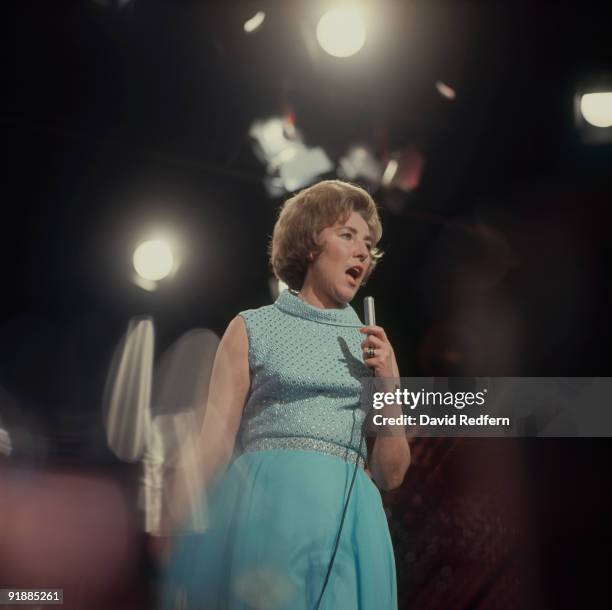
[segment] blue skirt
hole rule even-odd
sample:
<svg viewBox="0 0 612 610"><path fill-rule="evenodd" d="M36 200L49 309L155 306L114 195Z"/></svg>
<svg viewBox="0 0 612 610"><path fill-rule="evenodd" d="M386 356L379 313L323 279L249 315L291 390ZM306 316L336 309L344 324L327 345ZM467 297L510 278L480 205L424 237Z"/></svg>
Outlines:
<svg viewBox="0 0 612 610"><path fill-rule="evenodd" d="M164 589L164 607L206 610L315 610L328 571L355 466L335 457L316 452L291 450L270 450L245 453L235 460L208 495L208 528L205 533L182 538L170 563ZM379 491L360 467L353 486L334 562L319 610L395 610L397 606L395 563L389 531Z"/></svg>

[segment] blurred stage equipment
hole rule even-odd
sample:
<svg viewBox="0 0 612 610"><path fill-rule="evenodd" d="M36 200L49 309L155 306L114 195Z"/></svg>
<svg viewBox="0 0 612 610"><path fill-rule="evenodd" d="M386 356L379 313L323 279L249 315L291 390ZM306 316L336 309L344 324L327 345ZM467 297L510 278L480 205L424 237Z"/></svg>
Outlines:
<svg viewBox="0 0 612 610"><path fill-rule="evenodd" d="M364 46L366 39L366 28L362 12L356 6L342 6L327 11L319 20L316 30L316 36L320 46L330 55L340 58L347 58L357 53Z"/></svg>
<svg viewBox="0 0 612 610"><path fill-rule="evenodd" d="M416 190L420 183L425 164L425 160L424 156L419 149L414 146L408 146L392 152L382 177L382 186L385 188L396 188L407 193Z"/></svg>
<svg viewBox="0 0 612 610"><path fill-rule="evenodd" d="M350 147L344 157L339 160L338 174L340 178L354 182L366 183L371 188L376 188L380 186L383 175L383 167L370 148L364 145L355 145Z"/></svg>
<svg viewBox="0 0 612 610"><path fill-rule="evenodd" d="M154 330L152 318L135 318L129 321L128 329L121 343L114 354L106 382L103 401L104 422L109 446L118 458L127 462L135 462L141 458L150 435L151 417L150 411L154 347Z"/></svg>
<svg viewBox="0 0 612 610"><path fill-rule="evenodd" d="M376 156L370 147L362 144L350 147L347 152L339 161L337 173L340 178L361 184L373 193L382 189L388 192L380 198L380 203L394 213L400 213L403 209L405 197L404 193L409 193L417 189L420 183L426 159L419 149L411 145L391 151L385 164Z"/></svg>
<svg viewBox="0 0 612 610"><path fill-rule="evenodd" d="M612 143L612 75L606 74L592 79L578 90L574 97L574 117L576 127L579 131L581 140L587 144Z"/></svg>
<svg viewBox="0 0 612 610"><path fill-rule="evenodd" d="M249 135L254 141L254 152L258 159L266 165L267 177L263 180L270 197L279 197L310 185L316 182L325 174L334 169L333 164L323 149L319 147L309 148L304 144L301 133L296 129L291 119L286 117L276 117L265 120L256 120L252 125L249 131Z"/></svg>
<svg viewBox="0 0 612 610"><path fill-rule="evenodd" d="M204 493L201 488L198 455L198 444L206 409L213 364L220 340L212 331L205 329L193 329L183 335L163 353L156 366L154 374L155 380L152 398L152 437L143 457L144 473L141 500L146 518L146 531L154 535L161 533L161 519L162 513L179 522L190 531L204 531L208 522ZM175 498L175 480L181 480L184 497Z"/></svg>
<svg viewBox="0 0 612 610"><path fill-rule="evenodd" d="M155 388L153 384L154 327L151 318L135 318L130 321L126 334L115 352L106 381L103 408L108 445L117 457L126 462L141 461L143 467L138 505L143 511L145 532L155 535L160 533L162 510L171 515L179 515L181 510L169 495L169 481L175 476L183 477L186 496L180 500L187 502L186 525L194 531L204 531L207 522L197 472L192 465L197 463L196 446L205 410L212 368L219 341L214 332L197 328L185 334L163 354L155 370Z"/></svg>

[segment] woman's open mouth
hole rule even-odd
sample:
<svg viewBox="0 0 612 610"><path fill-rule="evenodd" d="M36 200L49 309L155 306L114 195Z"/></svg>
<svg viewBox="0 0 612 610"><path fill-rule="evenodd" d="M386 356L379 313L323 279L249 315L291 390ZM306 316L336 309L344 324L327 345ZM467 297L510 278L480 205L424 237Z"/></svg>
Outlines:
<svg viewBox="0 0 612 610"><path fill-rule="evenodd" d="M352 284L357 285L363 275L364 271L364 267L360 265L354 265L346 270L346 274L350 279Z"/></svg>

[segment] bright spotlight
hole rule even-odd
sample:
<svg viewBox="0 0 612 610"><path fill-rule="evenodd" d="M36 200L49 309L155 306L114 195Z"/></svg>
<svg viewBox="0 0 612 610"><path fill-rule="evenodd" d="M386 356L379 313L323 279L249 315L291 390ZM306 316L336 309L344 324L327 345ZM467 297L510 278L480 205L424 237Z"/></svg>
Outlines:
<svg viewBox="0 0 612 610"><path fill-rule="evenodd" d="M252 33L256 31L263 23L265 19L265 14L263 11L259 11L245 22L243 26L245 33Z"/></svg>
<svg viewBox="0 0 612 610"><path fill-rule="evenodd" d="M590 93L582 95L580 101L580 111L585 120L591 125L597 127L604 128L612 126L612 92L608 91L609 92Z"/></svg>
<svg viewBox="0 0 612 610"><path fill-rule="evenodd" d="M151 240L141 243L136 249L133 256L133 264L136 271L140 276L146 280L155 281L161 280L172 272L174 265L174 258L171 250L167 243L157 240Z"/></svg>
<svg viewBox="0 0 612 610"><path fill-rule="evenodd" d="M316 30L317 39L321 47L329 54L335 57L344 58L354 55L362 48L366 39L366 29L362 13L355 7L340 7L326 12L319 20Z"/></svg>

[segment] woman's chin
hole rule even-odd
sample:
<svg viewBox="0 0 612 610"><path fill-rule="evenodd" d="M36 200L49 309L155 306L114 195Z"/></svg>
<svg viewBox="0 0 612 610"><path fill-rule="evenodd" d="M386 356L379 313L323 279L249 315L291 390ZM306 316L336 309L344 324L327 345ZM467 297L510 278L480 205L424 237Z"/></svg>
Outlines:
<svg viewBox="0 0 612 610"><path fill-rule="evenodd" d="M355 297L359 287L357 287L346 289L341 290L337 295L337 299L340 304L345 305L349 304Z"/></svg>

